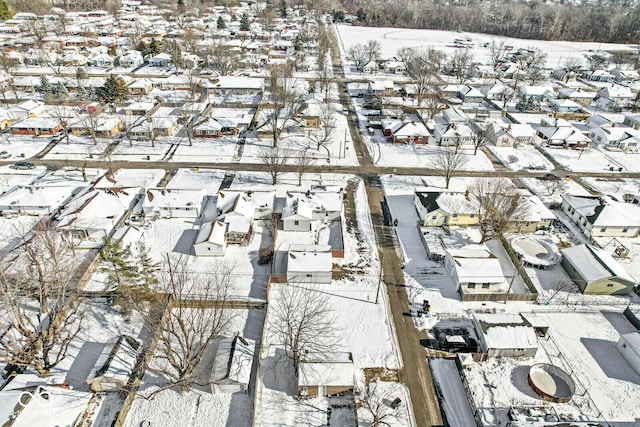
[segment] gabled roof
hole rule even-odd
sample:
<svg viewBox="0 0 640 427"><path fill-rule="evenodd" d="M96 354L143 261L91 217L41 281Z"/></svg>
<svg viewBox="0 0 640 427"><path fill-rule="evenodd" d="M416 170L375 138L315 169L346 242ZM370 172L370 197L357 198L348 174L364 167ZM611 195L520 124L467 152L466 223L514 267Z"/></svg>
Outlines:
<svg viewBox="0 0 640 427"><path fill-rule="evenodd" d="M602 227L613 226L621 227L628 226L640 226L640 206L628 203L614 201L608 198L589 196L561 195L564 201L588 220L594 226Z"/></svg>
<svg viewBox="0 0 640 427"><path fill-rule="evenodd" d="M587 244L583 244L560 250L564 258L566 258L579 274L587 283L590 282L616 277L634 283L635 281L618 261L617 261L607 252L603 250Z"/></svg>
<svg viewBox="0 0 640 427"><path fill-rule="evenodd" d="M202 224L196 239L195 244L205 243L206 242L221 247L225 245L226 232L227 228L227 224L223 222L217 221L207 222Z"/></svg>
<svg viewBox="0 0 640 427"><path fill-rule="evenodd" d="M249 384L255 349L255 341L238 336L232 338L222 337L218 343L211 375L211 382L216 383L226 379L231 380L240 384Z"/></svg>

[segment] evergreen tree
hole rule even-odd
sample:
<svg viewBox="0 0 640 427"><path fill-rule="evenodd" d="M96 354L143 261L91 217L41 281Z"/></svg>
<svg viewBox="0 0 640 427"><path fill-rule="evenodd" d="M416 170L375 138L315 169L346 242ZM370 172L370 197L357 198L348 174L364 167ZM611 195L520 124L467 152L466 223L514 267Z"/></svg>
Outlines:
<svg viewBox="0 0 640 427"><path fill-rule="evenodd" d="M5 20L11 19L13 16L13 12L10 8L6 0L0 0L0 20L4 21Z"/></svg>
<svg viewBox="0 0 640 427"><path fill-rule="evenodd" d="M280 15L281 18L286 19L287 17L287 7L286 0L281 0L279 4L278 8Z"/></svg>
<svg viewBox="0 0 640 427"><path fill-rule="evenodd" d="M240 23L240 30L243 31L249 31L250 27L249 19L247 14L245 13L244 13L241 18Z"/></svg>
<svg viewBox="0 0 640 427"><path fill-rule="evenodd" d="M99 100L104 103L112 103L126 100L128 93L127 83L122 78L112 74L106 80L103 86L99 87L96 94Z"/></svg>
<svg viewBox="0 0 640 427"><path fill-rule="evenodd" d="M43 99L44 99L48 98L51 94L53 90L53 88L47 77L43 75L43 76L40 77L40 82L35 88L36 91L41 94L42 98Z"/></svg>
<svg viewBox="0 0 640 427"><path fill-rule="evenodd" d="M109 238L105 238L103 247L100 253L100 256L103 262L99 271L107 274L106 281L109 291L113 293L115 297L113 304L120 307L124 315L127 317L131 310L132 284L136 277L136 269L132 261L132 254L129 246L122 247L121 241Z"/></svg>
<svg viewBox="0 0 640 427"><path fill-rule="evenodd" d="M224 29L226 28L226 24L222 16L219 16L217 20L217 29Z"/></svg>
<svg viewBox="0 0 640 427"><path fill-rule="evenodd" d="M155 56L161 52L161 46L158 40L154 38L153 37L148 47L149 53L151 56Z"/></svg>
<svg viewBox="0 0 640 427"><path fill-rule="evenodd" d="M178 10L180 13L184 13L185 9L185 5L184 0L178 0L177 2Z"/></svg>
<svg viewBox="0 0 640 427"><path fill-rule="evenodd" d="M158 279L156 273L159 269L160 263L154 262L149 252L149 249L143 240L141 240L136 243L136 263L138 268L136 280L140 291L145 295L152 292L152 286L158 283Z"/></svg>

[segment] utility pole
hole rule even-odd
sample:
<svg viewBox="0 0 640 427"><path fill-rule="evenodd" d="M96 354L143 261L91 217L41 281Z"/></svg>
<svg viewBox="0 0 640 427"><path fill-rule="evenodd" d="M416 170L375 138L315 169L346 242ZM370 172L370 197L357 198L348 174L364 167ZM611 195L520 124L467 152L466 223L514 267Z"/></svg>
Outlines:
<svg viewBox="0 0 640 427"><path fill-rule="evenodd" d="M383 263L384 257L384 252L381 252L380 266L379 271L377 287L376 293L375 304L378 304L379 295L380 291L380 288L382 280Z"/></svg>

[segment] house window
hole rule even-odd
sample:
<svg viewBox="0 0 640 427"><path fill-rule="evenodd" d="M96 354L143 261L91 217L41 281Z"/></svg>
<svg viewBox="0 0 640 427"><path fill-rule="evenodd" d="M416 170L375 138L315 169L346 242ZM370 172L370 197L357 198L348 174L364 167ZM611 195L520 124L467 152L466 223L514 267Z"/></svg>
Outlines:
<svg viewBox="0 0 640 427"><path fill-rule="evenodd" d="M299 225L299 221L298 220L294 220L294 225L297 226Z"/></svg>
<svg viewBox="0 0 640 427"><path fill-rule="evenodd" d="M483 283L482 286L483 289L489 289L490 285L489 283Z"/></svg>
<svg viewBox="0 0 640 427"><path fill-rule="evenodd" d="M629 227L624 227L622 231L623 233L627 233L629 231Z"/></svg>
<svg viewBox="0 0 640 427"><path fill-rule="evenodd" d="M474 289L476 287L476 283L468 283L467 288L470 289Z"/></svg>
<svg viewBox="0 0 640 427"><path fill-rule="evenodd" d="M438 219L437 218L436 214L435 216L434 214L431 219L434 220Z"/></svg>
<svg viewBox="0 0 640 427"><path fill-rule="evenodd" d="M311 273L307 273L306 276L307 278L311 278L312 276L312 274Z"/></svg>
<svg viewBox="0 0 640 427"><path fill-rule="evenodd" d="M608 282L607 287L612 287L615 285L613 283L609 283Z"/></svg>
<svg viewBox="0 0 640 427"><path fill-rule="evenodd" d="M457 212L456 214L455 212L452 216L453 218L457 218L458 216Z"/></svg>
<svg viewBox="0 0 640 427"><path fill-rule="evenodd" d="M475 214L470 214L470 218L474 218L475 216Z"/></svg>
<svg viewBox="0 0 640 427"><path fill-rule="evenodd" d="M605 227L601 227L600 232L605 232L607 228Z"/></svg>

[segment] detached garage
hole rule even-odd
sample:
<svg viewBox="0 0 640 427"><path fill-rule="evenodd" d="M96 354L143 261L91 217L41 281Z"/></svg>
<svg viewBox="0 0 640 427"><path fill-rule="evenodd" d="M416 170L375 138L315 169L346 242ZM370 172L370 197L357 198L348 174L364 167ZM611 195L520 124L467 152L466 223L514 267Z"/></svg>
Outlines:
<svg viewBox="0 0 640 427"><path fill-rule="evenodd" d="M563 258L561 262L564 269L584 294L607 295L628 295L636 283L623 266L606 251L587 244L583 244L561 250Z"/></svg>

